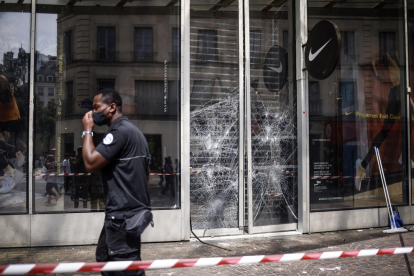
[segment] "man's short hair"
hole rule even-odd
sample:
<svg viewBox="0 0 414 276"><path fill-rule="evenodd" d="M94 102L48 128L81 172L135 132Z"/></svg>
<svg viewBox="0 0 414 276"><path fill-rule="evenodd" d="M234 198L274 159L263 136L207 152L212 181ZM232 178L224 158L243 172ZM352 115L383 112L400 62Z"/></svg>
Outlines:
<svg viewBox="0 0 414 276"><path fill-rule="evenodd" d="M105 88L97 93L97 95L100 94L102 94L101 102L108 104L115 103L120 113L121 111L122 113L122 99L120 95L116 90L109 88Z"/></svg>

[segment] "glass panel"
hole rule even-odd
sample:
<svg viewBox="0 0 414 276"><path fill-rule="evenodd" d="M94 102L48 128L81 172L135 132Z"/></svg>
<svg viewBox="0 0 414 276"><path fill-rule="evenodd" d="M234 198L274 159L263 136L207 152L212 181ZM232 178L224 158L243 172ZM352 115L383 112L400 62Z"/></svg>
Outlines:
<svg viewBox="0 0 414 276"><path fill-rule="evenodd" d="M0 214L9 213L22 213L27 212L28 207L27 202L28 197L27 192L28 181L27 174L27 155L29 112L29 87L30 65L30 46L31 8L30 0L21 5L15 5L16 1L6 1L1 4L0 19L0 37L2 38L0 42Z"/></svg>
<svg viewBox="0 0 414 276"><path fill-rule="evenodd" d="M82 119L85 113L91 109L94 96L104 88L113 88L120 92L123 102L122 110L124 115L143 132L147 140L151 156L150 196L152 208L180 208L180 177L177 173L180 169L180 64L173 60L173 29L181 29L179 1L175 7L160 6L154 2L135 2L133 6L128 5L127 1L79 1L39 0L37 6L36 42L35 123L34 149L36 169L35 186L35 212L66 212L103 211L105 206L102 182L100 173L86 174L80 150L83 142L81 135L83 130ZM136 45L135 29L144 29L140 42L142 46L150 46L151 63L135 59ZM93 139L96 145L102 141L107 131L107 126L95 126ZM153 9L148 6L152 3L159 6ZM60 193L63 197L54 197Z"/></svg>
<svg viewBox="0 0 414 276"><path fill-rule="evenodd" d="M239 185L238 177L239 155L239 92L238 47L239 43L237 1L227 5L214 6L215 1L191 1L190 24L191 28L190 32L191 70L190 78L191 92L190 107L191 111L190 138L190 166L194 169L190 179L191 220L193 229L232 228L238 227ZM219 13L212 13L209 9L218 9Z"/></svg>
<svg viewBox="0 0 414 276"><path fill-rule="evenodd" d="M336 69L328 78L321 80L309 77L310 180L311 211L385 206L386 204L374 147L378 147L391 200L393 205L407 204L408 186L406 175L407 154L406 131L406 100L404 96L405 78L405 70L403 14L403 2L359 1L340 2L328 1L308 1L308 22L309 32L322 19L332 20L337 26L341 34L342 48Z"/></svg>
<svg viewBox="0 0 414 276"><path fill-rule="evenodd" d="M262 1L250 1L250 52L251 56L250 67L251 115L252 173L252 190L253 226L263 226L297 222L297 145L296 106L295 69L294 37L293 18L289 18L289 10L293 10L292 1L285 2L280 5L268 5Z"/></svg>

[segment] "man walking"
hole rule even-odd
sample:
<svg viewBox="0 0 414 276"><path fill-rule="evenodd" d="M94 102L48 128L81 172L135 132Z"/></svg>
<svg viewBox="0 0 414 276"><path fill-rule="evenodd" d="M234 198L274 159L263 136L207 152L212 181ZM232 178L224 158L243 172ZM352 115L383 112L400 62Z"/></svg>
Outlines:
<svg viewBox="0 0 414 276"><path fill-rule="evenodd" d="M84 129L83 135L83 156L86 169L89 172L101 171L102 175L106 208L106 215L104 225L97 244L96 256L97 262L116 261L127 261L140 260L140 250L141 240L127 235L125 229L125 218L131 217L141 210L150 208L150 201L148 188L149 178L149 152L146 139L140 130L130 122L122 113L122 100L118 92L112 89L104 89L94 97L93 110L86 113L82 121ZM103 141L95 148L92 137L94 124L100 126L106 124L109 128ZM102 272L102 275L146 275L142 269L137 271Z"/></svg>

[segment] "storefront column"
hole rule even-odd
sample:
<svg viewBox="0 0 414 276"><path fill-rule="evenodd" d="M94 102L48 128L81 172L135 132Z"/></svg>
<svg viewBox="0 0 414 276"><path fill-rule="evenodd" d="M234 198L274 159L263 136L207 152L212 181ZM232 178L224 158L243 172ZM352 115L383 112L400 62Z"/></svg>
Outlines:
<svg viewBox="0 0 414 276"><path fill-rule="evenodd" d="M34 178L33 173L33 147L34 131L34 96L35 64L35 41L36 19L36 1L32 0L31 5L31 23L30 46L30 79L29 98L29 130L28 137L29 135L28 148L29 153L28 162L28 195L27 193L28 201L28 211L30 215L33 214L33 182Z"/></svg>
<svg viewBox="0 0 414 276"><path fill-rule="evenodd" d="M246 118L246 144L247 166L247 188L248 212L248 221L249 233L253 232L252 231L253 223L252 216L253 218L252 205L253 198L252 189L252 145L250 130L251 130L251 115L250 79L250 13L249 0L244 1L245 23L245 28L244 32L245 38L245 84L246 82L245 90L245 102L246 100L245 110L247 115Z"/></svg>
<svg viewBox="0 0 414 276"><path fill-rule="evenodd" d="M308 100L307 74L304 55L305 55L305 50L304 46L307 40L307 0L296 0L295 5L296 15L295 19L296 25L296 74L297 96L297 116L298 146L298 231L304 233L308 233L310 228L309 213L310 213L309 200L309 123Z"/></svg>
<svg viewBox="0 0 414 276"><path fill-rule="evenodd" d="M411 126L410 97L411 90L410 85L409 53L408 42L409 44L408 37L408 20L407 11L408 7L407 0L404 0L404 37L405 65L406 89L405 87L406 95L406 105L407 119L406 123L407 131L407 161L406 163L408 168L407 170L408 192L408 205L411 206L412 204L412 185L411 180L412 182L411 163Z"/></svg>
<svg viewBox="0 0 414 276"><path fill-rule="evenodd" d="M182 230L182 240L190 240L190 176L191 172L190 163L190 0L182 0L181 3L181 77L182 80L181 85L181 184L181 196Z"/></svg>
<svg viewBox="0 0 414 276"><path fill-rule="evenodd" d="M245 51L246 55L245 64L243 64L243 21L245 21L245 28L248 28L249 24L248 16L249 8L248 10L249 0L244 0L244 9L243 6L243 0L238 0L239 35L239 88L240 86L239 93L239 230L243 230L244 224L244 209L245 205L244 180L244 171L245 149L245 142L246 128L244 127L245 109L244 95L250 95L247 90L249 86L243 85L244 77L246 75L245 83L247 84L251 82L246 79L250 77L250 70L248 65L250 64L249 51ZM246 31L244 37L245 45L245 49L250 49L249 42L250 40L248 31ZM247 169L250 174L251 168L249 165ZM247 12L247 15L242 12ZM242 69L245 65L245 70ZM250 119L250 116L245 117ZM250 114L248 111L246 114Z"/></svg>

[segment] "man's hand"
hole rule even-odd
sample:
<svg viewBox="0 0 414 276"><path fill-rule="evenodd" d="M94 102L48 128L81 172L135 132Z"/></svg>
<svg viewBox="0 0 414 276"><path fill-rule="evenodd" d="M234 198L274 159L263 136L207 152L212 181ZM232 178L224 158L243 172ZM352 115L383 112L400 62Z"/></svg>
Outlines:
<svg viewBox="0 0 414 276"><path fill-rule="evenodd" d="M97 150L96 152L92 137L91 135L86 135L83 139L82 157L77 159L80 164L80 159L83 158L86 170L91 173L98 172L109 163ZM84 131L92 131L94 126L93 116L93 112L89 110L85 115L82 120ZM74 167L78 166L75 162Z"/></svg>
<svg viewBox="0 0 414 276"><path fill-rule="evenodd" d="M92 117L93 111L88 111L84 116L82 120L84 131L92 131L94 126L93 115Z"/></svg>

